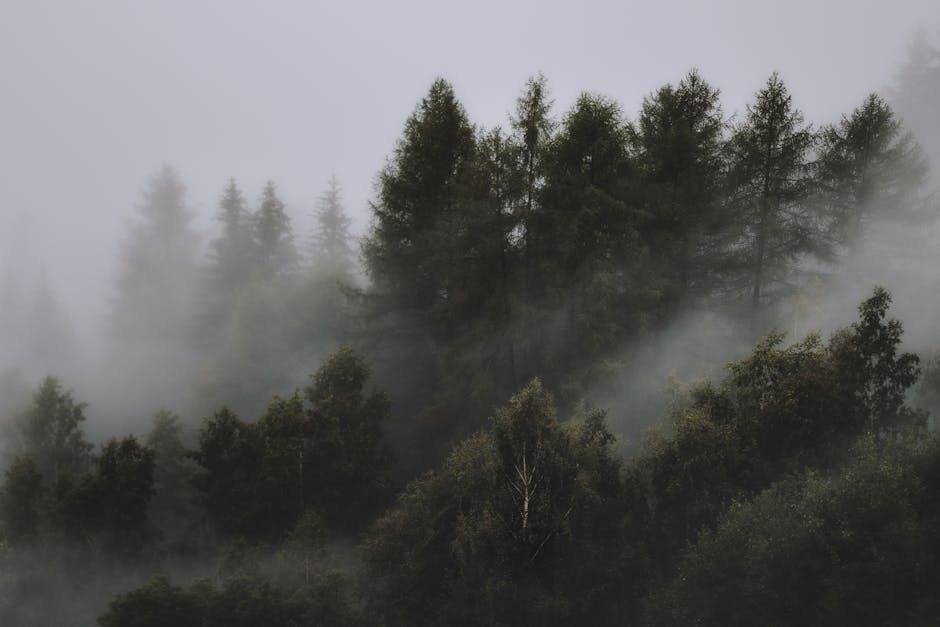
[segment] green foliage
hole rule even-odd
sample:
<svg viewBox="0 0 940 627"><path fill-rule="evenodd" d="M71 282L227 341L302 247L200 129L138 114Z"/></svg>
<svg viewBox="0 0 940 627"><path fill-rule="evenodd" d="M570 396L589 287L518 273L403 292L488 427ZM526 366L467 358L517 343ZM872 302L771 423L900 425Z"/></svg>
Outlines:
<svg viewBox="0 0 940 627"><path fill-rule="evenodd" d="M661 272L669 275L664 304L671 308L684 304L689 295L706 295L714 288L724 261L724 247L733 229L723 196L726 176L724 122L718 91L705 82L697 70L691 70L676 87L666 85L644 100L634 141L643 183L643 199L644 217L641 223L644 241L653 251L657 263L665 266Z"/></svg>
<svg viewBox="0 0 940 627"><path fill-rule="evenodd" d="M72 391L63 390L58 378L49 376L45 378L33 394L32 402L22 416L17 419L15 428L19 441L19 450L33 459L37 471L53 486L62 478L80 475L88 467L92 445L86 441L82 428L86 404L75 401Z"/></svg>
<svg viewBox="0 0 940 627"><path fill-rule="evenodd" d="M312 383L304 390L308 406L306 412L308 445L305 455L305 466L314 483L308 500L334 524L359 526L365 523L369 514L387 498L390 485L389 473L392 458L382 439L382 423L388 418L389 404L383 393L375 391L366 396L365 385L369 377L369 369L364 358L348 348L342 348L328 358L312 377Z"/></svg>
<svg viewBox="0 0 940 627"><path fill-rule="evenodd" d="M730 141L732 199L737 219L744 229L743 241L739 248L741 266L747 279L753 307L774 296L786 285L795 269L795 263L803 254L827 255L828 251L822 238L823 232L817 216L809 210L807 201L812 191L808 157L815 140L810 126L805 124L802 112L793 106L792 97L780 77L775 72L756 96L755 103L748 106L745 121L735 129Z"/></svg>
<svg viewBox="0 0 940 627"><path fill-rule="evenodd" d="M183 428L178 415L162 409L153 416L151 429L146 438L146 445L154 453L154 494L151 504L151 516L156 526L171 536L180 536L191 527L197 516L194 504L195 494L192 484L195 474L195 464L189 452L182 442Z"/></svg>
<svg viewBox="0 0 940 627"><path fill-rule="evenodd" d="M145 542L152 538L153 532L149 525L148 512L149 503L154 493L154 451L140 444L134 436L128 436L119 440L115 438L105 444L95 460L96 470L93 480L88 488L91 493L90 497L95 506L93 515L96 528L104 535L104 541L112 550L133 553L137 552Z"/></svg>
<svg viewBox="0 0 940 627"><path fill-rule="evenodd" d="M308 507L320 513L332 524L344 528L360 526L388 495L391 457L382 441L381 424L388 414L388 402L379 391L367 396L363 390L370 374L364 359L346 347L333 354L312 377L312 384L304 390L304 397L297 393L287 398L274 397L263 416L254 424L245 423L225 408L204 423L194 457L202 468L195 481L213 527L224 535L269 540L281 539Z"/></svg>
<svg viewBox="0 0 940 627"><path fill-rule="evenodd" d="M31 458L27 456L17 456L5 473L0 500L0 519L2 523L3 538L10 543L27 543L35 539L39 532L40 506L43 495L42 478Z"/></svg>
<svg viewBox="0 0 940 627"><path fill-rule="evenodd" d="M208 627L260 627L268 625L282 625L286 627L311 627L318 626L341 627L359 624L358 619L342 592L337 590L333 581L326 581L311 587L302 594L293 595L260 579L245 577L227 578L219 588L207 580L197 581L188 591L173 585L164 577L158 575L143 587L118 595L111 603L107 612L97 620L102 627L142 627L174 625Z"/></svg>
<svg viewBox="0 0 940 627"><path fill-rule="evenodd" d="M917 377L916 355L896 353L901 341L901 324L886 317L890 297L880 288L860 306L860 321L833 336L826 346L814 335L792 346L781 347L782 335L771 335L757 345L750 356L729 366L729 375L719 387L706 385L694 390L689 406L676 413L672 430L651 440L633 467L628 485L628 501L637 502L635 552L648 555L649 568L666 570L688 542L694 542L700 532L711 527L732 503L746 499L783 477L809 468L828 469L839 462L839 452L861 435L880 437L911 433L923 428L923 416L904 405L905 393Z"/></svg>
<svg viewBox="0 0 940 627"><path fill-rule="evenodd" d="M458 251L446 247L440 239L456 229L452 221L460 219L459 189L466 181L474 150L473 130L450 85L442 79L437 79L405 125L404 133L389 163L379 176L379 199L373 207L376 219L373 229L363 248L368 271L379 292L387 294L397 306L420 315L426 315L447 302L454 289L449 277L460 258Z"/></svg>
<svg viewBox="0 0 940 627"><path fill-rule="evenodd" d="M254 487L261 455L261 447L254 427L243 422L226 407L205 421L199 435L199 445L193 456L202 468L195 481L209 521L218 530L224 534L241 534L253 530L257 514L255 501L256 493Z"/></svg>
<svg viewBox="0 0 940 627"><path fill-rule="evenodd" d="M198 598L179 587L171 585L167 578L162 576L154 578L143 587L120 594L110 603L108 612L98 619L100 627L164 627L168 625L183 627L200 627L205 624L202 619L202 608Z"/></svg>
<svg viewBox="0 0 940 627"><path fill-rule="evenodd" d="M816 166L822 194L835 229L835 237L844 244L854 243L863 233L866 221L878 218L911 219L920 201L918 195L926 180L928 164L922 150L912 135L905 131L890 106L879 96L872 94L849 117L844 116L838 124L825 127L821 132L821 154Z"/></svg>
<svg viewBox="0 0 940 627"><path fill-rule="evenodd" d="M387 616L390 624L578 624L582 620L601 617L608 608L594 606L593 601L617 570L609 560L616 515L610 516L620 488L619 465L610 452L611 437L597 414L580 423L561 425L557 420L552 400L537 380L528 385L494 416L489 429L465 441L453 451L441 469L413 482L399 498L398 504L377 521L366 541L366 554L374 574L381 578L379 611ZM589 555L597 560L580 561L581 555Z"/></svg>
<svg viewBox="0 0 940 627"><path fill-rule="evenodd" d="M722 517L716 531L707 533L685 556L674 580L653 598L651 624L672 625L832 624L839 625L930 624L936 607L933 590L940 574L931 558L937 544L930 536L938 521L929 509L922 468L935 464L936 447L889 446L868 437L851 451L847 465L829 478L813 474L785 480L764 491L752 501L735 505Z"/></svg>

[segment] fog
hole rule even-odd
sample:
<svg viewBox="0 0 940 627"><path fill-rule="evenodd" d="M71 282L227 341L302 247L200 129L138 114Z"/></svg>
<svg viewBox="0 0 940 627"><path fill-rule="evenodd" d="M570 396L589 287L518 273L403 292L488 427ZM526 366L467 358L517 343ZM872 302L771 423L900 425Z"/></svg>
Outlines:
<svg viewBox="0 0 940 627"><path fill-rule="evenodd" d="M144 436L159 409L178 413L181 442L192 450L204 419L226 405L249 423L263 415L273 394L315 405L311 375L344 345L353 345L372 369L368 385L386 390L392 406L382 433L399 458L372 509L386 506L405 482L440 464L455 443L484 427L488 416L532 375L544 377L566 418L585 403L603 408L624 460L635 458L648 428L664 421L697 381L722 379L726 362L744 357L769 330L783 330L791 342L815 331L825 337L857 319L857 306L879 285L893 293L892 314L905 324L903 348L930 358L940 350L940 134L935 113L918 108L924 98L901 86L901 72L918 40L940 50L940 5L934 0L832 0L680 2L437 2L160 2L7 0L0 10L0 472L13 460L12 427L45 375L56 375L79 402L87 402L85 430L94 443L130 433ZM469 295L465 326L448 327L450 287L468 278L456 271L437 292L446 305L426 318L412 317L407 305L388 305L375 285L377 252L359 251L361 240L378 231L384 168L398 160L405 123L437 77L449 81L475 129L510 128L515 104L530 77L542 73L551 91L551 117L560 122L585 91L609 97L634 124L646 99L667 83L676 84L694 67L719 91L726 132L738 127L770 73L778 71L813 131L840 121L874 92L883 95L932 161L926 184L917 190L917 210L899 219L871 216L860 239L838 243L831 259L802 255L783 296L759 311L747 303L747 288L720 286L702 298L624 316L622 334L587 338L602 347L586 358L565 334L576 328L588 289L526 299L530 270L520 262L515 284L508 282L504 249L501 270L483 265L488 287L478 306ZM195 458L178 453L189 474L177 502L159 502L161 524L183 512L139 563L105 560L87 588L51 576L58 564L106 554L92 533L80 549L29 548L0 562L0 583L21 571L38 580L49 577L59 621L99 617L114 594L143 583L153 569L171 573L185 585L203 575L223 579L223 565L243 548L194 505ZM361 577L357 534L373 519L359 520L324 542L315 516L316 568ZM310 582L307 543L288 559L284 534L252 549L267 578ZM232 281L220 260L236 259L245 228L264 230L248 256L257 267ZM324 254L324 224L330 224L351 249ZM43 615L37 584L18 617ZM165 261L165 274L146 274L148 255ZM302 513L306 449L299 445ZM156 207L172 207L176 216L163 222ZM235 197L229 218L219 204ZM428 231L447 243L451 232ZM565 372L566 358L583 370ZM362 406L381 415L384 404Z"/></svg>
<svg viewBox="0 0 940 627"><path fill-rule="evenodd" d="M293 218L302 224L330 174L340 177L357 232L365 230L373 179L400 134L402 122L433 78L441 74L453 83L472 120L487 127L502 125L526 78L541 70L549 80L560 113L585 89L615 97L632 116L646 94L696 65L720 89L727 112L740 111L772 69L781 72L810 121L830 121L854 107L869 91L888 85L915 29L936 23L939 11L935 2L906 0L887 10L881 2L795 2L784 7L754 2L668 3L642 7L613 2L474 4L424 2L315 4L279 1L262 6L246 2L184 2L134 3L106 0L99 2L5 2L0 23L0 68L4 96L0 158L0 224L4 230L2 263L31 285L43 267L84 335L95 332L111 296L117 247L146 179L166 161L179 170L202 231L210 230L217 198L228 177L235 177L252 199L268 179L277 181Z"/></svg>

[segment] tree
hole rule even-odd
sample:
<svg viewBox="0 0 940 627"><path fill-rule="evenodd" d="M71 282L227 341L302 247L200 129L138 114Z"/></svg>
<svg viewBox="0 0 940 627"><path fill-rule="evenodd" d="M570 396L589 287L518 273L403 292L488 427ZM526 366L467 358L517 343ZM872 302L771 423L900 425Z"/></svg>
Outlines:
<svg viewBox="0 0 940 627"><path fill-rule="evenodd" d="M148 512L149 504L154 492L154 451L140 444L134 436L128 436L121 439L113 438L106 443L95 460L96 472L89 488L95 505L95 528L103 534L106 545L112 549L134 555L154 534L149 525Z"/></svg>
<svg viewBox="0 0 940 627"><path fill-rule="evenodd" d="M320 198L320 205L315 216L316 222L312 236L312 248L315 271L335 278L347 278L351 275L355 260L350 242L352 238L349 231L351 221L346 213L342 203L340 183L334 175L329 181L327 189Z"/></svg>
<svg viewBox="0 0 940 627"><path fill-rule="evenodd" d="M542 364L570 364L569 373L591 363L642 325L645 312L649 310L655 287L644 261L645 251L640 249L637 230L638 214L633 195L635 166L629 151L630 128L616 102L602 96L582 94L566 117L546 156L546 181L541 193L541 206L532 216L526 232L527 263L534 268L529 286L531 297L538 303L541 318L532 325L544 329L541 338L537 362L551 385L556 385L559 374ZM538 249L528 250L530 237L536 240Z"/></svg>
<svg viewBox="0 0 940 627"><path fill-rule="evenodd" d="M281 538L295 524L306 508L308 499L317 494L305 479L328 482L328 478L317 475L316 468L308 467L317 460L307 452L307 426L305 422L303 399L296 393L288 398L274 397L256 426L261 450L260 464L256 470L255 504L264 516L259 518L259 528L255 533L272 538Z"/></svg>
<svg viewBox="0 0 940 627"><path fill-rule="evenodd" d="M221 535L255 535L259 524L257 508L257 470L262 454L261 445L254 425L246 424L227 408L223 408L205 421L199 435L199 446L193 454L201 469L195 480L201 501L205 506L208 520Z"/></svg>
<svg viewBox="0 0 940 627"><path fill-rule="evenodd" d="M19 440L19 448L22 453L31 457L39 474L47 479L50 486L54 486L64 477L79 477L89 466L92 445L86 441L82 428L86 404L75 401L72 391L63 390L58 378L49 376L45 378L33 394L32 402L23 415L16 421L16 430Z"/></svg>
<svg viewBox="0 0 940 627"><path fill-rule="evenodd" d="M166 410L160 410L152 417L151 428L145 439L146 447L153 451L154 464L153 473L153 482L154 494L150 504L151 518L164 533L170 530L179 532L191 525L195 515L193 504L194 496L192 482L195 472L194 463L189 452L182 441L182 427L178 415Z"/></svg>
<svg viewBox="0 0 940 627"><path fill-rule="evenodd" d="M888 435L893 437L923 430L927 426L925 413L907 406L907 393L921 375L920 358L914 353L899 353L904 328L899 320L886 317L892 296L880 286L859 307L859 319L846 330L834 336L831 344L835 359L847 382L856 409L856 424L875 435Z"/></svg>
<svg viewBox="0 0 940 627"><path fill-rule="evenodd" d="M935 464L936 442L925 450L917 447L886 447L865 439L850 449L846 466L826 476L810 473L787 478L753 498L730 507L714 531L705 533L689 548L672 580L653 594L648 625L729 625L790 624L879 625L900 621L906 624L930 624L937 609L935 588L940 576L934 560L936 513L927 503L927 467Z"/></svg>
<svg viewBox="0 0 940 627"><path fill-rule="evenodd" d="M843 117L839 124L825 127L821 132L821 154L816 166L823 199L834 223L836 240L845 245L851 244L863 235L866 223L874 219L902 219L912 217L919 201L919 193L926 181L928 170L927 160L912 134L905 132L890 106L880 97L872 93L849 117Z"/></svg>
<svg viewBox="0 0 940 627"><path fill-rule="evenodd" d="M940 163L940 131L936 123L936 112L940 97L940 48L936 36L931 37L923 30L919 30L907 45L907 57L898 69L894 82L889 93L889 100L906 127L910 128L923 146L932 164Z"/></svg>
<svg viewBox="0 0 940 627"><path fill-rule="evenodd" d="M654 586L661 577L673 577L672 569L683 550L705 530L712 528L733 503L747 500L782 478L809 470L825 472L841 464L845 448L862 436L886 442L923 432L924 416L905 404L905 395L917 378L917 356L899 352L902 325L886 315L890 298L880 289L860 305L860 320L834 335L825 345L816 334L790 346L782 346L783 335L773 333L757 344L749 357L729 365L727 378L718 385L707 384L694 389L688 402L677 411L667 429L652 437L629 471L627 501L636 504L631 524L632 554L643 556L648 572L637 574Z"/></svg>
<svg viewBox="0 0 940 627"><path fill-rule="evenodd" d="M181 627L198 627L205 625L204 612L198 596L170 583L166 577L159 576L152 579L145 586L117 595L109 604L108 611L97 620L102 627L162 627L166 625L173 625Z"/></svg>
<svg viewBox="0 0 940 627"><path fill-rule="evenodd" d="M254 217L254 230L259 260L261 277L268 278L289 274L295 270L297 262L297 254L294 246L290 220L285 211L284 203L278 198L275 184L271 180L265 185L261 198L261 203Z"/></svg>
<svg viewBox="0 0 940 627"><path fill-rule="evenodd" d="M4 475L4 480L0 497L0 517L4 539L11 543L17 544L29 541L37 536L40 517L40 505L43 494L42 485L42 478L31 458L27 456L17 456Z"/></svg>
<svg viewBox="0 0 940 627"><path fill-rule="evenodd" d="M437 79L412 115L406 121L404 132L391 160L379 175L378 198L372 206L376 221L363 249L368 271L377 290L388 297L397 309L412 313L425 320L455 296L450 276L460 261L460 251L449 249L446 244L453 240L446 235L459 230L459 193L468 176L474 149L474 134L463 108L457 100L452 87L442 79Z"/></svg>
<svg viewBox="0 0 940 627"><path fill-rule="evenodd" d="M723 198L725 173L724 154L724 120L719 99L719 91L713 88L693 68L676 87L666 85L645 99L639 117L636 136L637 158L643 182L644 214L640 228L644 242L648 245L666 280L665 307L671 310L684 303L690 294L705 295L713 287L722 264L722 243L730 225Z"/></svg>
<svg viewBox="0 0 940 627"><path fill-rule="evenodd" d="M162 343L185 340L184 331L189 323L198 264L197 260L198 238L191 226L193 215L185 200L185 187L174 170L165 164L162 169L150 179L138 209L138 221L132 228L123 246L117 285L117 296L112 313L112 326L116 340L126 345L135 345L150 340Z"/></svg>
<svg viewBox="0 0 940 627"><path fill-rule="evenodd" d="M219 202L219 211L216 218L222 224L222 233L212 243L212 257L209 272L210 280L219 301L218 306L231 301L235 295L249 283L252 278L255 251L252 236L252 226L251 217L244 198L234 179L230 179Z"/></svg>
<svg viewBox="0 0 940 627"><path fill-rule="evenodd" d="M382 439L382 423L388 418L389 402L380 391L365 395L365 384L369 377L369 369L364 359L349 348L342 348L329 357L311 378L311 383L304 391L308 406L306 412L308 438L304 461L308 503L323 513L330 523L346 526L362 525L389 494L391 456Z"/></svg>
<svg viewBox="0 0 940 627"><path fill-rule="evenodd" d="M518 145L522 171L524 175L525 184L522 199L522 221L524 225L537 207L537 198L540 187L544 181L546 148L550 145L556 124L549 116L553 104L546 79L541 73L527 80L524 93L517 99L515 115L511 119L514 142Z"/></svg>
<svg viewBox="0 0 940 627"><path fill-rule="evenodd" d="M496 413L488 429L465 440L454 449L441 468L413 482L400 496L397 504L375 523L366 542L367 559L381 585L379 610L391 624L544 624L551 625L598 624L610 619L609 606L597 604L602 589L615 583L610 557L616 553L620 466L610 449L612 438L599 414L566 425L557 421L552 399L537 380L530 383Z"/></svg>
<svg viewBox="0 0 940 627"><path fill-rule="evenodd" d="M792 98L780 77L775 72L758 93L754 105L748 105L745 121L735 129L730 141L732 198L737 216L744 228L743 238L738 249L750 293L751 306L755 309L764 301L779 295L794 272L797 261L808 253L823 256L827 253L816 216L810 211L807 201L811 191L807 157L815 139L810 126L804 124L802 113L793 106Z"/></svg>
<svg viewBox="0 0 940 627"><path fill-rule="evenodd" d="M343 206L340 186L336 177L331 177L327 189L320 198L320 204L314 217L316 221L311 237L311 267L306 273L298 299L292 306L302 311L300 323L295 330L296 336L310 347L310 354L322 355L325 350L334 348L337 342L345 339L354 330L355 310L353 306L353 296L358 264L351 243L353 239L349 231L351 221ZM320 341L317 347L311 346L313 337Z"/></svg>

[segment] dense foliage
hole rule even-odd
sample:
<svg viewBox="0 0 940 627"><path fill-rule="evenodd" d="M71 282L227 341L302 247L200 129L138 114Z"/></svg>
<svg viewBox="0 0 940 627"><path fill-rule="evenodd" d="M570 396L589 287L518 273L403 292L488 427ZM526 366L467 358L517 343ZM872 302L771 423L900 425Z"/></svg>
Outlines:
<svg viewBox="0 0 940 627"><path fill-rule="evenodd" d="M4 377L4 457L0 504L0 624L76 624L97 618L100 625L571 625L930 624L935 617L940 513L931 495L940 485L940 446L912 392L931 410L940 409L940 366L903 349L903 325L889 316L890 295L878 287L860 304L858 320L825 338L817 332L793 343L772 328L780 305L810 278L823 285L879 222L925 220L932 214L924 152L885 99L873 94L837 124L808 124L781 77L773 73L738 120L725 116L717 89L697 69L646 96L634 121L609 97L585 92L557 119L545 77L527 81L506 129L475 127L448 81L437 79L413 112L376 183L372 223L357 260L338 181L332 178L317 204L312 232L300 237L274 182L266 183L254 208L231 179L218 203L219 232L201 266L183 183L168 166L150 181L123 252L111 325L116 387L147 388L121 420L151 415L150 432L91 440L84 431L89 407L50 375L25 399L21 382ZM672 407L627 457L622 436L588 400L595 385L618 386L628 368L645 368L630 347L689 313L723 311L754 349L714 380L680 385Z"/></svg>

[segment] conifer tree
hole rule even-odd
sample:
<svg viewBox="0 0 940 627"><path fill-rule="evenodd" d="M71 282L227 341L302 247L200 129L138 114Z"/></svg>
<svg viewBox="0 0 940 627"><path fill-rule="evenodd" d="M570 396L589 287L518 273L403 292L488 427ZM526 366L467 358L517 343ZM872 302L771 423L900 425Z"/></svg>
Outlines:
<svg viewBox="0 0 940 627"><path fill-rule="evenodd" d="M690 292L705 293L713 282L720 262L721 235L729 225L722 201L724 132L725 124L717 90L713 88L693 68L676 87L667 84L645 100L639 118L636 140L640 167L643 179L644 217L641 228L644 240L665 274L667 309L686 300Z"/></svg>
<svg viewBox="0 0 940 627"><path fill-rule="evenodd" d="M912 135L905 131L889 105L878 95L870 94L864 103L836 125L826 126L821 132L821 155L817 164L817 174L823 201L835 228L834 236L839 243L849 244L863 235L866 223L877 218L900 219L912 217L919 200L919 193L926 181L928 165L922 150Z"/></svg>
<svg viewBox="0 0 940 627"><path fill-rule="evenodd" d="M265 186L262 193L260 205L254 217L254 229L261 277L270 278L288 275L296 269L297 255L294 245L290 220L285 211L285 206L278 196L275 184L270 180Z"/></svg>
<svg viewBox="0 0 940 627"><path fill-rule="evenodd" d="M737 250L753 309L778 294L786 287L803 255L810 254L824 256L828 253L819 219L810 209L808 199L812 191L808 160L814 137L811 127L804 123L802 112L793 106L792 98L781 78L774 72L759 92L753 105L748 105L744 122L736 128L730 142L732 169L733 202L738 221L744 226L744 233Z"/></svg>
<svg viewBox="0 0 940 627"><path fill-rule="evenodd" d="M351 242L352 238L349 230L351 223L342 202L341 188L337 178L333 175L329 180L327 189L320 198L320 204L315 216L316 222L312 236L312 254L315 272L340 277L347 277L351 274L355 261Z"/></svg>
<svg viewBox="0 0 940 627"><path fill-rule="evenodd" d="M251 279L252 259L255 253L252 239L251 216L247 208L245 199L235 180L230 178L219 202L218 220L222 226L222 233L212 243L212 254L210 270L210 279L216 286L216 290L223 294L233 295Z"/></svg>
<svg viewBox="0 0 940 627"><path fill-rule="evenodd" d="M376 289L390 297L396 307L425 318L446 304L454 297L453 273L460 261L461 251L451 250L448 245L460 232L460 191L468 182L474 149L474 133L462 106L457 100L451 85L442 79L437 79L406 123L404 133L390 161L379 176L379 196L373 206L375 225L364 246L367 267Z"/></svg>
<svg viewBox="0 0 940 627"><path fill-rule="evenodd" d="M197 259L198 238L191 226L193 215L185 200L185 187L174 170L166 164L150 181L143 195L143 201L138 207L138 221L133 227L124 245L117 285L117 297L112 314L114 337L124 343L153 339L163 343L181 338L189 322L198 264Z"/></svg>

